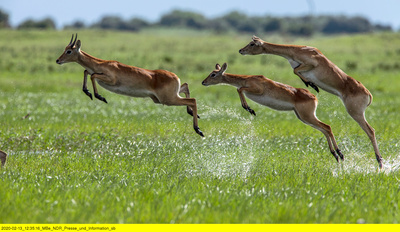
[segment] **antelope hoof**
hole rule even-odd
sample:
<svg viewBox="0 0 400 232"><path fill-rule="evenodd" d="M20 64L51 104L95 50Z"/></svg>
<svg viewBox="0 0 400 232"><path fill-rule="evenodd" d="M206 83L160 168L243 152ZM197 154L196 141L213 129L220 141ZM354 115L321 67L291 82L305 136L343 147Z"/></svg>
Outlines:
<svg viewBox="0 0 400 232"><path fill-rule="evenodd" d="M95 92L95 97L100 100L106 103L108 103L105 98L100 95L96 93Z"/></svg>
<svg viewBox="0 0 400 232"><path fill-rule="evenodd" d="M92 101L93 99L92 94L87 90L89 89L83 89L83 91L87 96L91 98Z"/></svg>
<svg viewBox="0 0 400 232"><path fill-rule="evenodd" d="M204 137L204 135L202 131L200 131L199 127L194 127L194 129L196 132L198 134L203 137Z"/></svg>
<svg viewBox="0 0 400 232"><path fill-rule="evenodd" d="M333 156L334 156L338 163L339 163L339 156L335 153L336 152L332 150L331 152Z"/></svg>
<svg viewBox="0 0 400 232"><path fill-rule="evenodd" d="M242 105L243 108L247 111L256 116L256 115L255 111L250 108L250 107L246 105Z"/></svg>
<svg viewBox="0 0 400 232"><path fill-rule="evenodd" d="M314 83L310 82L308 82L309 85L319 93L319 89Z"/></svg>
<svg viewBox="0 0 400 232"><path fill-rule="evenodd" d="M300 78L306 86L307 87L308 87L310 82L307 82L305 81L301 78Z"/></svg>
<svg viewBox="0 0 400 232"><path fill-rule="evenodd" d="M344 157L339 148L338 150L337 148L336 152L339 156L342 161L344 160Z"/></svg>
<svg viewBox="0 0 400 232"><path fill-rule="evenodd" d="M383 168L382 159L380 156L376 156L377 162L378 160L379 168L382 169Z"/></svg>
<svg viewBox="0 0 400 232"><path fill-rule="evenodd" d="M246 110L252 114L252 115L256 116L256 114L254 110L252 110L249 106Z"/></svg>

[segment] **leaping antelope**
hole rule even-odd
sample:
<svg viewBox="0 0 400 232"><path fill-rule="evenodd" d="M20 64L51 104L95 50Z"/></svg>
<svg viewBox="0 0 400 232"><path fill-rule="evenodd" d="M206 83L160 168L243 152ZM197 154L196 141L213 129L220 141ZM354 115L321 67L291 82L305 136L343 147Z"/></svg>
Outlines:
<svg viewBox="0 0 400 232"><path fill-rule="evenodd" d="M0 155L1 167L3 167L5 165L7 157L7 155L4 151L0 150Z"/></svg>
<svg viewBox="0 0 400 232"><path fill-rule="evenodd" d="M221 68L220 64L216 64L215 68L202 83L205 86L220 84L228 84L236 87L241 101L242 107L255 116L257 114L248 105L246 101L245 96L260 104L279 111L294 111L299 120L308 125L322 132L326 136L331 153L339 163L339 156L343 161L343 156L338 147L330 126L322 122L316 117L315 112L317 107L318 101L316 97L306 89L297 88L277 82L271 80L261 75L240 75L225 73L228 64L224 63Z"/></svg>
<svg viewBox="0 0 400 232"><path fill-rule="evenodd" d="M152 99L154 103L168 105L168 106L175 105L177 106L186 105L188 113L193 116L193 127L197 134L204 136L198 125L197 105L195 98L190 98L189 88L187 83L180 85L180 80L176 74L165 70L150 70L127 65L121 63L117 61L99 59L88 54L81 50L81 41L77 39L77 33L74 40L73 34L70 42L61 56L56 60L57 64L62 64L71 62L75 62L79 64L85 69L83 83L83 92L92 99L92 95L87 88L87 76L90 75L95 97L96 98L107 103L105 98L98 94L96 82L104 88L112 92L133 97L138 97L143 98L148 97ZM179 93L184 93L186 98L179 97Z"/></svg>
<svg viewBox="0 0 400 232"><path fill-rule="evenodd" d="M379 151L375 135L375 131L368 123L365 118L365 111L372 101L372 94L358 81L349 76L321 53L317 48L307 46L289 45L284 45L268 43L253 35L252 41L246 46L238 51L240 54L245 55L271 54L281 56L288 60L296 75L298 75L308 88L308 84L318 92L318 87L326 91L339 97L343 102L349 115L354 119L367 134L373 146L378 163L380 168L382 168L382 158Z"/></svg>

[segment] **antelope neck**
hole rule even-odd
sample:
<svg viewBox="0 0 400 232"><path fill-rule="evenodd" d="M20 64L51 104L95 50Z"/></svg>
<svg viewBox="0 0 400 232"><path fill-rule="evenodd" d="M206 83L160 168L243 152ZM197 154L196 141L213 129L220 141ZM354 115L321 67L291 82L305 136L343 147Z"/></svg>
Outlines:
<svg viewBox="0 0 400 232"><path fill-rule="evenodd" d="M223 82L227 84L234 85L232 86L239 87L244 86L247 78L246 77L248 76L233 74L225 73L223 76Z"/></svg>
<svg viewBox="0 0 400 232"><path fill-rule="evenodd" d="M78 63L82 66L89 69L93 70L94 68L95 67L101 63L105 61L104 60L97 58L86 53L87 52L80 51L80 55L79 55L77 63Z"/></svg>
<svg viewBox="0 0 400 232"><path fill-rule="evenodd" d="M290 55L289 49L290 51L290 47L291 49L290 45L283 45L275 44L264 42L263 47L262 45L265 54L269 54L278 55L286 58L287 57Z"/></svg>

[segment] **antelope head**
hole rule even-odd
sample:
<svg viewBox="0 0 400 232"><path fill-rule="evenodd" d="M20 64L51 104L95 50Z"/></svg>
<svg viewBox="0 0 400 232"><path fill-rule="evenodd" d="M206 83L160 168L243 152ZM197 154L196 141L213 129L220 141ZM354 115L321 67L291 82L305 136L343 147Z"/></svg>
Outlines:
<svg viewBox="0 0 400 232"><path fill-rule="evenodd" d="M214 85L218 84L223 83L224 75L225 72L227 68L227 63L223 63L222 68L218 63L217 65L216 63L215 70L211 72L208 76L202 83L205 86Z"/></svg>
<svg viewBox="0 0 400 232"><path fill-rule="evenodd" d="M239 51L240 54L245 55L255 55L263 53L264 49L263 48L263 41L259 38L257 36L253 36L252 39L252 41L247 45L241 49Z"/></svg>
<svg viewBox="0 0 400 232"><path fill-rule="evenodd" d="M56 63L61 65L65 63L71 62L75 62L79 59L78 58L80 52L81 42L79 39L77 42L77 34L76 34L74 39L74 35L72 35L72 37L69 43L66 47L63 53L56 61Z"/></svg>

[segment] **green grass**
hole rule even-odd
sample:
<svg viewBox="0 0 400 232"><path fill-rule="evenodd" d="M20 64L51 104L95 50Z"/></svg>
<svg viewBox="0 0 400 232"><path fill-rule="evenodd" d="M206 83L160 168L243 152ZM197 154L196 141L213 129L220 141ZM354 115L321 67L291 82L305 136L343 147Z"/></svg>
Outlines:
<svg viewBox="0 0 400 232"><path fill-rule="evenodd" d="M250 41L251 35L214 35L210 33L147 31L138 34L87 30L77 32L85 52L100 58L117 60L127 64L150 69L166 69L177 74L182 82L188 82L192 96L197 99L200 117L199 126L206 136L202 138L193 131L191 118L183 107L171 107L154 104L150 99L140 99L117 95L99 87L100 93L108 100L109 105L97 100L92 101L82 92L83 68L76 64L57 65L55 61L69 42L72 31L18 31L0 30L0 49L2 56L0 63L0 148L9 154L7 166L0 170L0 223L356 223L359 219L369 223L399 223L400 183L399 104L400 34L373 34L350 36L295 38L259 35L263 39L278 43L306 44L317 47L335 63L366 86L374 96L374 101L366 112L366 117L375 130L384 161L384 169L379 171L368 137L346 112L339 99L323 91L317 95L319 102L317 113L318 118L331 126L346 160L338 165L330 153L325 139L321 133L301 123L292 112L277 112L249 101L257 116L252 116L242 108L236 89L228 86L202 87L201 82L213 69L216 63L229 62L229 73L246 74L262 74L274 80L298 87L305 87L293 73L285 59L273 56L241 56L237 51Z"/></svg>

